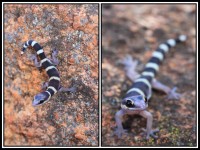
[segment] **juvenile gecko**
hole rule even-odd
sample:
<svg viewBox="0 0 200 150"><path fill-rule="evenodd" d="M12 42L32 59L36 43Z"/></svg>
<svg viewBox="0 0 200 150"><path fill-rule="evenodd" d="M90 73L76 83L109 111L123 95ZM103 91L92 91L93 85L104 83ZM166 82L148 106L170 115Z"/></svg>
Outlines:
<svg viewBox="0 0 200 150"><path fill-rule="evenodd" d="M34 62L35 66L38 68L43 67L46 71L49 77L49 82L44 83L43 85L43 89L47 88L46 91L40 93L34 96L34 98L32 104L34 106L40 105L45 103L50 100L50 99L53 95L59 91L60 92L62 91L75 92L76 88L75 87L69 88L65 88L60 85L60 78L58 70L55 66L56 64L57 66L59 62L57 58L56 59L58 52L57 50L53 50L52 56L51 60L46 57L42 48L36 41L32 40L28 40L23 46L22 50L21 51L21 55L23 55L26 50L28 46L32 46L35 50L41 61L39 62L36 55L32 55L31 58Z"/></svg>
<svg viewBox="0 0 200 150"><path fill-rule="evenodd" d="M180 99L181 95L182 94L176 93L176 87L172 88L172 89L165 85L164 85L155 79L155 76L159 69L159 65L163 60L166 54L169 50L170 48L175 46L178 43L183 42L188 38L184 35L180 35L177 39L170 39L168 40L164 43L160 44L156 51L153 52L152 55L151 59L149 60L145 66L144 70L142 72L140 76L135 69L137 65L137 61L135 61L129 56L125 58L122 62L125 66L125 70L127 77L134 83L131 87L127 92L121 103L121 110L120 110L115 114L115 118L117 126L115 133L119 138L126 132L122 125L122 119L125 114L134 115L134 114L138 114L142 116L147 119L146 130L145 129L146 135L146 139L149 139L150 136L154 138L158 137L154 134L160 130L158 129L153 130L152 128L153 118L151 113L146 110L148 106L148 102L151 97L152 92L152 88L160 90L166 93L168 99L176 99L176 100Z"/></svg>

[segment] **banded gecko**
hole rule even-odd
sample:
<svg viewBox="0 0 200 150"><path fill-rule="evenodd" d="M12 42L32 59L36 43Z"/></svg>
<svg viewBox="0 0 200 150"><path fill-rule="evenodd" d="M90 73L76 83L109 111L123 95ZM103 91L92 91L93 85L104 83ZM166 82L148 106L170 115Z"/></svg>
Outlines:
<svg viewBox="0 0 200 150"><path fill-rule="evenodd" d="M49 82L47 82L43 83L42 89L48 88L43 92L39 93L40 94L35 95L33 100L32 105L35 106L43 104L50 100L51 97L59 91L59 92L64 91L71 92L75 92L76 88L74 86L70 88L65 88L60 85L60 78L58 70L55 66L56 65L58 65L59 61L57 58L58 52L55 48L52 53L51 59L49 59L46 57L42 47L35 41L33 40L28 40L23 46L22 50L21 51L21 55L23 55L26 50L28 46L32 46L35 50L37 54L35 55L32 55L30 59L34 61L34 65L38 68L39 68L43 67L46 70L47 74L49 77ZM38 54L41 61L39 62L37 59L37 57Z"/></svg>
<svg viewBox="0 0 200 150"><path fill-rule="evenodd" d="M140 74L136 71L136 67L138 63L137 61L132 59L131 56L128 56L120 62L125 66L125 70L127 77L134 83L131 87L127 92L121 103L121 110L117 111L115 115L115 120L117 125L117 129L115 130L115 134L120 138L123 134L127 132L123 127L122 124L122 120L124 115L127 114L131 115L138 114L142 116L147 119L146 129L147 130L143 129L146 134L146 139L149 139L150 136L154 138L158 137L154 134L160 130L158 129L153 130L152 128L153 118L151 113L146 110L148 106L148 102L151 97L152 93L152 88L163 91L167 94L167 99L176 99L176 100L180 99L181 95L182 94L176 93L176 87L172 88L172 89L156 80L155 76L159 69L159 65L163 60L166 54L169 50L170 48L175 46L178 43L183 42L188 38L184 35L180 35L177 39L170 39L168 40L164 43L160 44L156 51L152 52L152 56L145 66L145 67L141 74Z"/></svg>

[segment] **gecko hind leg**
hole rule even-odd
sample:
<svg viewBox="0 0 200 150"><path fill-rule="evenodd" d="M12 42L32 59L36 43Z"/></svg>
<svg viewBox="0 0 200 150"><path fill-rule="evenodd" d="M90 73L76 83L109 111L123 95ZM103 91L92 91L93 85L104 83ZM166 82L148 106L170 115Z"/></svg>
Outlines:
<svg viewBox="0 0 200 150"><path fill-rule="evenodd" d="M30 57L30 61L31 59L34 63L35 67L37 67L37 68L41 73L42 69L42 66L40 62L38 61L37 56L36 54L32 54Z"/></svg>
<svg viewBox="0 0 200 150"><path fill-rule="evenodd" d="M54 49L51 55L51 58L50 59L52 63L56 66L59 64L59 61L57 57L58 53L58 50Z"/></svg>
<svg viewBox="0 0 200 150"><path fill-rule="evenodd" d="M127 55L124 59L119 62L124 65L124 69L127 77L133 82L134 82L134 80L138 78L140 76L138 72L137 73L136 69L138 65L138 61L137 60L133 60L133 58L129 55Z"/></svg>
<svg viewBox="0 0 200 150"><path fill-rule="evenodd" d="M58 91L59 92L72 92L72 93L76 92L76 87L74 84L73 86L69 88L66 88L62 86L61 85ZM48 83L50 82L43 82L41 88L43 89L41 90L46 90L48 86Z"/></svg>
<svg viewBox="0 0 200 150"><path fill-rule="evenodd" d="M181 98L181 94L176 92L177 88L178 87L173 87L172 89L169 87L163 84L155 79L152 81L152 87L155 89L162 91L167 94L167 99L170 100L174 100L172 99L179 100Z"/></svg>
<svg viewBox="0 0 200 150"><path fill-rule="evenodd" d="M76 85L71 86L73 87L67 88L66 88L62 86L60 87L59 92L70 92L75 93L77 89Z"/></svg>

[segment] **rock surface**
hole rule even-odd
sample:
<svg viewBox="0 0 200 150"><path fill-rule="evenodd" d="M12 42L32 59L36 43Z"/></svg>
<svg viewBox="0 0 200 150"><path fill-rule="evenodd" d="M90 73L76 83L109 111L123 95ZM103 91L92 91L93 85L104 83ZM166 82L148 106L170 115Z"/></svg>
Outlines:
<svg viewBox="0 0 200 150"><path fill-rule="evenodd" d="M16 4L4 4L4 94L4 146L98 146L98 5L96 4ZM77 86L77 93L58 93L52 97L50 101L41 106L33 107L32 102L34 96L41 91L41 84L49 79L44 70L40 73L29 58L34 51L29 47L25 53L21 58L20 51L25 41L31 39L36 40L43 48L48 58L55 47L59 52L58 57L61 62L57 67L60 73L61 80L61 84L66 87L70 87L73 81Z"/></svg>
<svg viewBox="0 0 200 150"><path fill-rule="evenodd" d="M163 4L159 5L153 4L135 4L119 5L121 4L111 5L106 4L102 8L102 146L143 146L147 147L152 146L196 146L197 142L196 135L196 130L197 126L196 121L196 90L195 86L196 82L196 69L195 67L196 61L195 57L196 53L196 23L195 19L196 13L196 6L193 4L181 4L175 5ZM139 61L140 66L142 66L139 70L140 72L143 66L150 58L152 53L160 43L170 38L174 38L181 34L186 34L188 38L187 42L176 46L176 47L170 50L160 68L156 78L163 83L171 87L176 86L178 87L178 91L183 95L180 101L168 101L164 99L166 95L155 90L149 103L148 111L152 112L153 118L153 128L159 128L158 139L146 141L144 136L141 135L141 128L146 128L146 120L139 116L124 116L124 128L128 130L128 134L119 139L114 134L114 132L116 125L114 117L116 112L120 109L120 104L121 100L131 85L131 83L125 75L124 70L122 65L119 65L119 60L123 58L128 54Z"/></svg>

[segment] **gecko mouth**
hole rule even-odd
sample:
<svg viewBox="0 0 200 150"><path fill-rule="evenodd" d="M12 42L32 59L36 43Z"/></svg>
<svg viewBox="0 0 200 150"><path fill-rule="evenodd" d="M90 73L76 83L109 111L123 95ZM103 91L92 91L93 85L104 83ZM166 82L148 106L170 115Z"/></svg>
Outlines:
<svg viewBox="0 0 200 150"><path fill-rule="evenodd" d="M147 108L148 106L148 105L144 103L144 105L142 102L138 103L133 101L134 100L128 100L130 99L127 100L123 103L121 103L121 108L128 110L143 110Z"/></svg>
<svg viewBox="0 0 200 150"><path fill-rule="evenodd" d="M144 107L128 107L125 105L121 104L121 108L127 110L136 111L136 110L140 111L145 110L148 106L147 105Z"/></svg>

